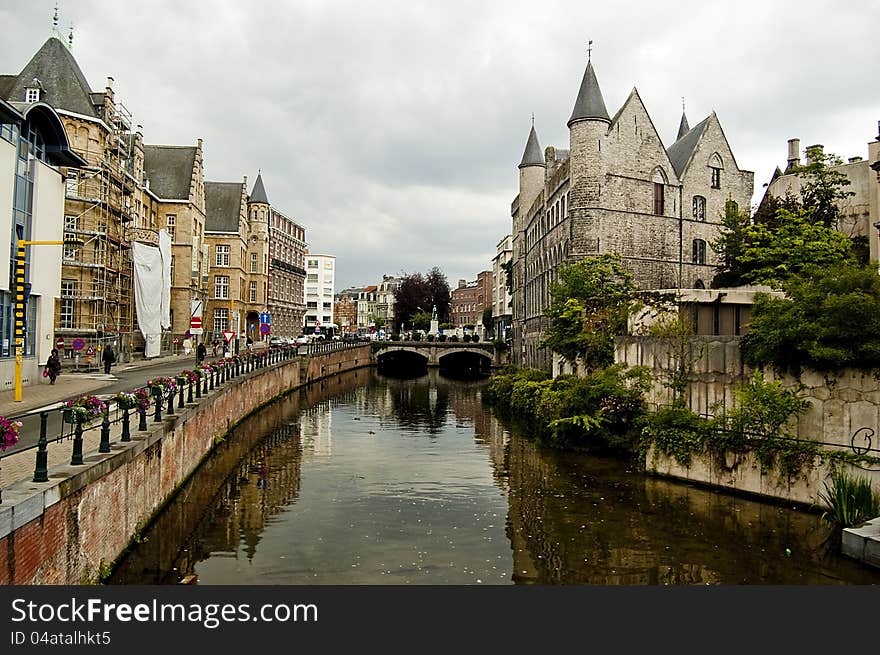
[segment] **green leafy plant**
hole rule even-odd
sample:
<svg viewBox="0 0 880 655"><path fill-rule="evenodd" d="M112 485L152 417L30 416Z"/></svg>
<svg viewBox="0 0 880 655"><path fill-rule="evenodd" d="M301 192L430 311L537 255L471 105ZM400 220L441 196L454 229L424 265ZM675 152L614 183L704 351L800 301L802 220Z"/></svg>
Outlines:
<svg viewBox="0 0 880 655"><path fill-rule="evenodd" d="M841 470L834 470L831 475L831 486L827 481L823 483L825 492L818 495L827 508L822 515L823 519L832 524L841 528L857 526L865 521L880 515L880 494L873 490L870 480L863 476L854 477Z"/></svg>

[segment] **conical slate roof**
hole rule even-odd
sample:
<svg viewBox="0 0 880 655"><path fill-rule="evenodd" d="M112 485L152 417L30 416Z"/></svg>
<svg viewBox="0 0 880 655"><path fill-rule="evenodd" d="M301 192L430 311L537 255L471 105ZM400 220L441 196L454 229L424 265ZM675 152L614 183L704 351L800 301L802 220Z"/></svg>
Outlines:
<svg viewBox="0 0 880 655"><path fill-rule="evenodd" d="M610 123L610 119L592 64L588 62L572 114L567 124L570 128L572 123L579 120L596 119L603 120Z"/></svg>
<svg viewBox="0 0 880 655"><path fill-rule="evenodd" d="M534 126L532 126L527 142L525 150L519 168L530 166L546 166L543 155Z"/></svg>
<svg viewBox="0 0 880 655"><path fill-rule="evenodd" d="M685 114L683 110L681 120L676 141L680 140L684 136L690 131L690 128Z"/></svg>
<svg viewBox="0 0 880 655"><path fill-rule="evenodd" d="M91 97L91 89L78 64L69 50L59 38L51 36L23 69L9 90L7 98L12 101L25 101L25 89L35 78L39 79L43 89L41 99L57 109L61 109L89 116L97 116Z"/></svg>
<svg viewBox="0 0 880 655"><path fill-rule="evenodd" d="M270 204L264 186L261 175L259 172L252 191L249 197L249 203L259 203Z"/></svg>

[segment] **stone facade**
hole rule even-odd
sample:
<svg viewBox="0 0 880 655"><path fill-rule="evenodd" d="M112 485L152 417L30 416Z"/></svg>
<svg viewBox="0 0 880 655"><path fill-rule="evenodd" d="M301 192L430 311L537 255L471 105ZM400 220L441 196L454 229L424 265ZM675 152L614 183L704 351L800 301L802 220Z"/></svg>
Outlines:
<svg viewBox="0 0 880 655"><path fill-rule="evenodd" d="M540 346L548 325L543 313L550 301L550 291L560 265L603 253L619 253L642 289L706 287L717 259L709 244L716 235L726 201L748 207L753 190L753 173L740 169L714 112L691 130L684 115L676 144L665 148L636 88L614 117L609 117L592 67L589 63L568 125L570 138L568 150L549 147L542 152L533 126L520 167L519 193L511 205L514 285L513 309L514 359L520 365L550 369L551 354Z"/></svg>

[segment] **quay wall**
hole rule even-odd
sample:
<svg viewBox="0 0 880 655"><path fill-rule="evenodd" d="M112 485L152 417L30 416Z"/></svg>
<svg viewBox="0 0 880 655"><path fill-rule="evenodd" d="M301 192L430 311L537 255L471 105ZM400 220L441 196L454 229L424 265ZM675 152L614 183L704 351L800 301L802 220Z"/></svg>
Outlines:
<svg viewBox="0 0 880 655"><path fill-rule="evenodd" d="M85 584L98 582L136 536L171 498L230 428L261 407L305 384L371 364L369 345L324 353L306 358L284 360L230 380L157 424L148 419L148 431L137 432L137 420L133 420L131 443L113 442L110 454L86 453L84 466L63 465L49 469L49 483L19 482L4 489L0 513L0 585Z"/></svg>

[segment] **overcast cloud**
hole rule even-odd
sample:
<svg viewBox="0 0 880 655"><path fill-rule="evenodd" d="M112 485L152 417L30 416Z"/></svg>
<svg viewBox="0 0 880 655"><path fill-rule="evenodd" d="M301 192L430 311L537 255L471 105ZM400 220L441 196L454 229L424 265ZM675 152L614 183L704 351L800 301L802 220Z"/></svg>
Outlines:
<svg viewBox="0 0 880 655"><path fill-rule="evenodd" d="M541 145L568 148L567 122L583 74L588 39L593 39L593 62L610 114L614 114L635 85L667 147L676 135L684 95L691 126L715 109L741 168L754 171L757 200L776 165L785 165L787 139L800 137L802 147L816 143L843 157L867 156L867 143L878 134L880 87L877 83L879 2L599 2L425 1L420 0L174 1L61 0L61 27L65 36L74 24L73 53L94 90L102 90L111 75L117 97L143 126L146 143L186 145L204 139L206 179L233 182L247 175L249 192L260 168L271 203L304 225L312 251L337 256L337 289L376 283L382 275L442 268L452 285L490 267L496 244L510 229L509 205L517 193L518 170L533 113ZM0 44L0 73L17 74L50 34L54 0L34 0L0 8L4 36Z"/></svg>

